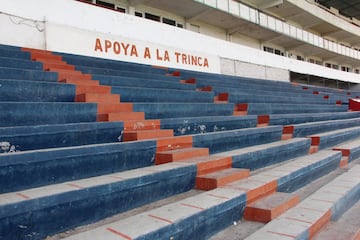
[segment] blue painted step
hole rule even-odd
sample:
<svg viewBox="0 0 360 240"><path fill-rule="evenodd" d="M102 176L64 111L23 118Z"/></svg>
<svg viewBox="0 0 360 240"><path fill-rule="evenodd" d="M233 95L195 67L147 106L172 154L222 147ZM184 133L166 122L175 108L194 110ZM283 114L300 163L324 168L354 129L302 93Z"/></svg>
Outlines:
<svg viewBox="0 0 360 240"><path fill-rule="evenodd" d="M124 102L181 102L194 102L201 103L199 102L210 103L214 102L214 92L207 92L189 91L169 89L146 88L132 87L112 87L112 94L121 94L121 101Z"/></svg>
<svg viewBox="0 0 360 240"><path fill-rule="evenodd" d="M271 114L306 113L310 113L333 112L345 112L348 110L348 106L333 105L335 106L330 105L316 104L288 104L268 103L250 103L248 104L247 113L250 114Z"/></svg>
<svg viewBox="0 0 360 240"><path fill-rule="evenodd" d="M309 113L296 114L298 113L292 114L272 114L268 117L270 118L269 123L271 125L287 125L303 123L309 122L322 121L330 120L343 119L355 118L360 117L360 112L333 112L331 113L319 113L315 114Z"/></svg>
<svg viewBox="0 0 360 240"><path fill-rule="evenodd" d="M17 68L21 69L25 69L42 70L43 68L43 67L42 63L38 62L31 61L30 58L28 60L24 59L18 59L11 57L3 57L1 54L1 50L0 53L0 67Z"/></svg>
<svg viewBox="0 0 360 240"><path fill-rule="evenodd" d="M282 141L280 141L243 148L227 152L220 153L220 155L232 156L233 163L231 167L238 168L244 168L254 170L265 167L285 161L294 158L305 155L307 155L310 148L311 140L306 138L298 138Z"/></svg>
<svg viewBox="0 0 360 240"><path fill-rule="evenodd" d="M40 70L34 70L24 69L14 68L0 67L0 79L10 79L27 80L38 81L53 82L57 82L58 78L58 74L54 72L47 72Z"/></svg>
<svg viewBox="0 0 360 240"><path fill-rule="evenodd" d="M193 135L193 147L202 147L209 148L211 154L217 153L250 146L278 141L281 139L282 131L282 126L271 126L273 127L259 128L254 128L242 129L202 134Z"/></svg>
<svg viewBox="0 0 360 240"><path fill-rule="evenodd" d="M71 102L75 101L76 89L75 85L66 84L58 83L44 82L24 80L8 80L0 79L0 101L29 102Z"/></svg>
<svg viewBox="0 0 360 240"><path fill-rule="evenodd" d="M120 70L132 71L145 72L161 74L167 73L167 70L162 68L155 68L149 65L140 64L136 63L125 62L113 60L84 56L75 55L62 53L54 53L61 55L63 59L70 64L80 67L101 68L105 69Z"/></svg>
<svg viewBox="0 0 360 240"><path fill-rule="evenodd" d="M234 104L223 104L201 103L134 103L133 110L137 112L145 112L146 119L152 119L173 118L184 117L207 116L227 116L233 114Z"/></svg>
<svg viewBox="0 0 360 240"><path fill-rule="evenodd" d="M186 166L181 166L169 163L161 167L157 166L146 168L142 170L134 170L93 178L69 182L63 184L53 185L26 191L4 194L11 198L11 201L1 202L0 207L0 235L5 239L20 240L25 239L31 236L37 239L43 239L50 235L61 232L83 225L95 222L105 218L143 205L161 199L180 193L188 191L194 187L196 169L196 165ZM4 199L5 195L0 195L0 199ZM29 196L28 200L23 198ZM49 218L51 212L51 222Z"/></svg>
<svg viewBox="0 0 360 240"><path fill-rule="evenodd" d="M257 127L257 115L250 115L248 116L222 116L200 117L193 117L175 118L171 118L161 119L161 129L174 129L174 135L177 136L193 134L214 132L245 128Z"/></svg>
<svg viewBox="0 0 360 240"><path fill-rule="evenodd" d="M4 154L0 154L0 193L15 191L52 184L106 174L154 165L154 157L156 150L156 141L138 141L140 142L122 143L111 143L60 148L37 150Z"/></svg>
<svg viewBox="0 0 360 240"><path fill-rule="evenodd" d="M315 122L305 123L293 125L294 129L293 133L293 137L304 137L312 134L341 129L358 126L360 126L360 118L352 118L354 119L334 120Z"/></svg>
<svg viewBox="0 0 360 240"><path fill-rule="evenodd" d="M107 85L116 87L116 86L139 87L150 88L173 89L194 90L196 89L196 85L192 84L183 84L179 82L169 81L153 80L146 78L125 77L121 76L114 76L98 75L94 74L93 79L99 80L102 85Z"/></svg>
<svg viewBox="0 0 360 240"><path fill-rule="evenodd" d="M118 142L121 137L123 129L123 122L90 122L88 123L80 123L60 124L44 125L9 127L0 128L0 142L9 142L11 146L15 146L17 151L24 151L37 149L54 148L76 146L90 144L95 144L113 142Z"/></svg>
<svg viewBox="0 0 360 240"><path fill-rule="evenodd" d="M42 102L0 102L0 127L19 126L39 125L48 124L72 123L81 122L95 122L97 113L97 104L91 103L78 103Z"/></svg>

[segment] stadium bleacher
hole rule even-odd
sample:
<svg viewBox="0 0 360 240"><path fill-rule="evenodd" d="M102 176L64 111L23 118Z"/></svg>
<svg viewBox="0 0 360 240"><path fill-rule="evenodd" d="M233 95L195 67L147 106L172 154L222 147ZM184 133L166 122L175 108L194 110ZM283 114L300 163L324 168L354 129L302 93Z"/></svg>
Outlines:
<svg viewBox="0 0 360 240"><path fill-rule="evenodd" d="M348 111L348 98L357 98L358 92L339 92L331 89L258 79L252 79L166 68L25 48L0 45L0 225L0 239L43 239L49 236L70 231L64 239L135 239L206 239L243 218L246 206L277 193L291 193L340 167L345 167L359 157L360 112ZM360 198L360 184L359 169L356 165L307 198L286 208L279 204L284 213L247 239L271 239L274 234L308 238L313 236L332 219L338 218ZM163 199L193 190L199 190L196 195L72 235L70 230ZM323 205L313 202L315 198L333 202ZM319 214L312 214L304 207L320 209ZM334 185L342 197L331 192Z"/></svg>

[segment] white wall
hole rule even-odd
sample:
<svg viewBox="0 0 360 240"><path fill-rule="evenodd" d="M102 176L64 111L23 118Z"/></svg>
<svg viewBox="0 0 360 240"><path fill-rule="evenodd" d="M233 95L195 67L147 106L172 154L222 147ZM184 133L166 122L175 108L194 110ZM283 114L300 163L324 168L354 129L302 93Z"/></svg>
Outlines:
<svg viewBox="0 0 360 240"><path fill-rule="evenodd" d="M15 26L7 20L2 18L0 24L11 30L0 38L0 43L33 47L33 45L55 51L71 52L79 54L130 61L143 62L144 58L131 56L124 59L125 55L101 52L94 50L96 39L124 42L138 46L143 56L144 47L149 46L154 52L158 47L161 51L168 50L173 60L175 51L208 58L210 62L211 68L195 68L199 70L220 73L224 64L220 64L220 59L230 59L240 63L249 63L254 65L265 66L267 70L263 75L274 77L281 76L280 71L273 72L272 69L280 69L285 72L291 71L347 81L360 83L360 75L333 70L324 67L271 54L259 50L185 30L129 15L107 10L72 0L54 0L50 1L46 0L13 0L0 4L0 12L11 14L39 21L46 21L46 46L40 38L32 40L34 31L32 27L24 25ZM195 70L193 66L185 64L172 65L175 63L159 61L164 65ZM19 39L19 33L25 26L33 30L23 33ZM160 62L145 62L158 65Z"/></svg>

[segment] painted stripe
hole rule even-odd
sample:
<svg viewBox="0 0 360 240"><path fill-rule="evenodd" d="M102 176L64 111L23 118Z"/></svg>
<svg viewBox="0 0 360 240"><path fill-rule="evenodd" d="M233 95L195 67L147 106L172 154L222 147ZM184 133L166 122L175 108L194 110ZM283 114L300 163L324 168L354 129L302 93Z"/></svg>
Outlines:
<svg viewBox="0 0 360 240"><path fill-rule="evenodd" d="M168 223L170 224L174 223L172 221L167 219L163 218L153 215L149 214L148 216L152 218L160 220Z"/></svg>
<svg viewBox="0 0 360 240"><path fill-rule="evenodd" d="M189 204L183 203L181 203L181 205L193 208L200 209L200 210L204 210L206 209L198 206L197 206Z"/></svg>
<svg viewBox="0 0 360 240"><path fill-rule="evenodd" d="M317 209L316 209L304 207L298 207L302 209L314 211L322 213L325 211Z"/></svg>
<svg viewBox="0 0 360 240"><path fill-rule="evenodd" d="M112 233L121 237L127 240L132 240L132 238L128 236L127 235L115 230L111 228L107 228L105 229Z"/></svg>
<svg viewBox="0 0 360 240"><path fill-rule="evenodd" d="M294 218L288 217L284 217L287 219L296 221L306 223L312 224L312 222L307 221Z"/></svg>
<svg viewBox="0 0 360 240"><path fill-rule="evenodd" d="M15 194L27 200L28 199L30 199L30 197L22 193L17 193Z"/></svg>
<svg viewBox="0 0 360 240"><path fill-rule="evenodd" d="M66 185L73 187L80 189L84 188L83 187L73 183L70 183Z"/></svg>
<svg viewBox="0 0 360 240"><path fill-rule="evenodd" d="M230 199L228 197L216 195L214 194L208 194L206 195L210 196L223 199Z"/></svg>
<svg viewBox="0 0 360 240"><path fill-rule="evenodd" d="M266 231L269 233L283 236L288 237L294 239L297 237L292 235L280 233L271 231Z"/></svg>
<svg viewBox="0 0 360 240"><path fill-rule="evenodd" d="M332 201L325 200L317 199L310 199L312 200L322 202L333 203L333 204L336 202Z"/></svg>
<svg viewBox="0 0 360 240"><path fill-rule="evenodd" d="M115 176L108 176L111 178L115 179L124 180L126 178Z"/></svg>

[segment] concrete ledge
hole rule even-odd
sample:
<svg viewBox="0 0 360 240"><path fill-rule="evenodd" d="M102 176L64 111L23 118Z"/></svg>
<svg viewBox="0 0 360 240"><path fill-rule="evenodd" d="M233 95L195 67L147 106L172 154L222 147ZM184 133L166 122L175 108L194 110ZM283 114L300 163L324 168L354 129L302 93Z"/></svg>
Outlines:
<svg viewBox="0 0 360 240"><path fill-rule="evenodd" d="M87 123L77 123L63 124L43 125L16 127L10 127L0 128L0 142L8 142L12 145L15 146L17 151L24 151L37 149L54 148L75 146L91 144L96 144L112 142L118 142L124 128L122 122L91 122ZM4 151L0 150L0 154Z"/></svg>
<svg viewBox="0 0 360 240"><path fill-rule="evenodd" d="M227 131L193 135L193 147L205 147L210 149L210 153L217 153L245 147L277 141L281 140L282 127L278 126L262 128L253 128Z"/></svg>
<svg viewBox="0 0 360 240"><path fill-rule="evenodd" d="M79 180L57 185L51 185L46 187L28 190L16 193L12 193L0 195L0 213L2 217L0 220L0 235L6 239L24 239L28 236L33 236L38 239L42 239L49 235L68 230L77 226L91 223L112 215L179 193L187 191L193 188L196 171L195 165L187 166L182 166L170 164L166 165L146 168L89 179ZM49 221L49 213L50 211L53 221ZM235 215L232 210L229 215Z"/></svg>
<svg viewBox="0 0 360 240"><path fill-rule="evenodd" d="M61 182L106 174L118 171L123 171L136 168L149 166L154 164L154 158L156 150L156 141L140 141L142 142L120 143L112 143L73 147L31 151L8 154L0 154L0 193L7 192Z"/></svg>
<svg viewBox="0 0 360 240"><path fill-rule="evenodd" d="M96 122L97 105L93 103L67 103L51 102L53 103L45 102L0 102L0 127L19 126L50 124L70 123L81 122Z"/></svg>
<svg viewBox="0 0 360 240"><path fill-rule="evenodd" d="M246 128L252 128L257 126L257 116L253 115L248 116L222 116L200 117L193 117L175 118L171 118L161 119L161 128L166 129L173 129L175 137L176 136L194 134L203 133L223 131L230 130Z"/></svg>

